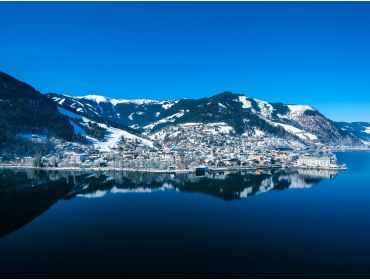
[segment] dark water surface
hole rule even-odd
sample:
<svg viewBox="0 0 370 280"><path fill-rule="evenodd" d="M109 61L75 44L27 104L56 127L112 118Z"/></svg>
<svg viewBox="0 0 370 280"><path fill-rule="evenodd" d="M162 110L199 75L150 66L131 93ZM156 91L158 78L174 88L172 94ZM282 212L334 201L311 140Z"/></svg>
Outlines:
<svg viewBox="0 0 370 280"><path fill-rule="evenodd" d="M338 153L339 163L347 163L349 171L337 174L330 172L309 170L305 171L285 170L263 171L229 174L215 174L204 177L182 174L174 175L154 174L66 172L49 172L29 170L0 170L0 277L201 277L256 277L370 277L370 153L366 152Z"/></svg>

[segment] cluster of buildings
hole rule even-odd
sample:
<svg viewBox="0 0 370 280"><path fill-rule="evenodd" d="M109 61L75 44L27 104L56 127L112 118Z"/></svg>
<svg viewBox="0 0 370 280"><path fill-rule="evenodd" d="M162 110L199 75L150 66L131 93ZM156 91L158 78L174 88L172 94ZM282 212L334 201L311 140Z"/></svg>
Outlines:
<svg viewBox="0 0 370 280"><path fill-rule="evenodd" d="M65 142L57 139L53 139L56 148L54 152L42 157L26 157L14 159L12 164L23 166L58 168L106 168L128 170L155 171L173 171L184 172L193 171L200 166L215 170L239 169L278 168L294 167L305 168L339 169L344 167L338 166L334 155L327 153L320 153L300 143L289 140L285 141L280 138L266 137L260 133L252 135L238 135L234 133L234 129L224 123L203 124L195 123L167 127L158 132L151 135L152 140L161 145L152 147L147 146L138 139L121 138L118 143L107 152L103 152L91 145Z"/></svg>

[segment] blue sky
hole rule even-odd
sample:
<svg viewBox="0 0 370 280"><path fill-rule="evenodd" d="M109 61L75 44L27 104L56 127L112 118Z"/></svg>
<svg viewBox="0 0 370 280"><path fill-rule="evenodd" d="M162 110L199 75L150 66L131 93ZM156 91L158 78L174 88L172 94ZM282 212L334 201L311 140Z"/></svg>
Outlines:
<svg viewBox="0 0 370 280"><path fill-rule="evenodd" d="M53 92L80 95L94 93L117 98L141 98L162 99L195 98L209 96L227 90L270 101L312 105L334 120L370 120L370 3L362 2L302 2L298 3L290 2L231 2L175 2L119 2L98 3L94 2L0 2L0 23L2 27L0 43L0 70L8 73L44 92Z"/></svg>

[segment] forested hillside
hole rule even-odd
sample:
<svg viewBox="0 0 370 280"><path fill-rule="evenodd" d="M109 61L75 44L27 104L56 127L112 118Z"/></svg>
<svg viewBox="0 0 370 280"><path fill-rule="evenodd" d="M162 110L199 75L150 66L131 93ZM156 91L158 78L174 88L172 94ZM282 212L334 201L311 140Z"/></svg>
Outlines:
<svg viewBox="0 0 370 280"><path fill-rule="evenodd" d="M46 96L42 94L29 85L18 80L0 71L0 155L11 153L15 154L22 153L32 153L37 148L35 143L30 143L27 135L44 135L48 137L58 137L67 140L72 140L74 131L68 120L64 116L60 114L55 104L49 100ZM39 152L43 152L44 147Z"/></svg>

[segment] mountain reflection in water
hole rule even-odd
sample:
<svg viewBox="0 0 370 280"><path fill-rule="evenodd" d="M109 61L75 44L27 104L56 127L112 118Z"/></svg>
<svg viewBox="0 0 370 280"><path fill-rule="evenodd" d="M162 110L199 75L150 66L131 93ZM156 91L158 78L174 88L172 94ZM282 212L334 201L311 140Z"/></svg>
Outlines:
<svg viewBox="0 0 370 280"><path fill-rule="evenodd" d="M28 169L24 170L15 170L5 169L0 171L0 237L7 235L28 223L44 212L60 199L68 200L77 197L95 198L102 197L107 194L122 193L130 193L164 191L197 192L228 200L242 199L255 194L276 190L284 190L290 188L309 188L324 179L332 179L338 174L334 171L320 170L261 170L236 173L225 172L209 174L205 176L197 176L193 174L169 174L122 172L96 172L48 171Z"/></svg>

